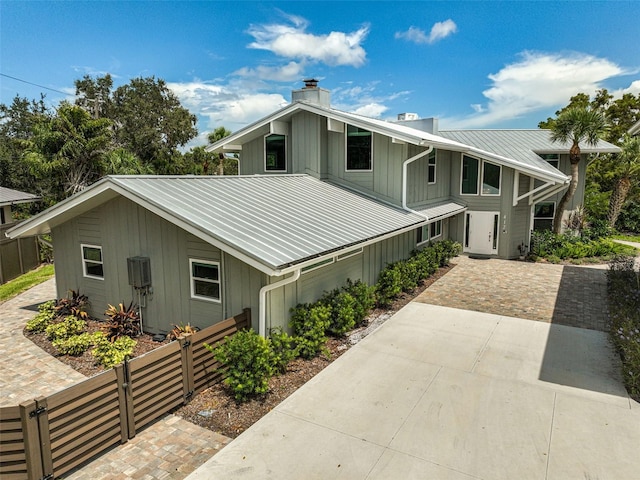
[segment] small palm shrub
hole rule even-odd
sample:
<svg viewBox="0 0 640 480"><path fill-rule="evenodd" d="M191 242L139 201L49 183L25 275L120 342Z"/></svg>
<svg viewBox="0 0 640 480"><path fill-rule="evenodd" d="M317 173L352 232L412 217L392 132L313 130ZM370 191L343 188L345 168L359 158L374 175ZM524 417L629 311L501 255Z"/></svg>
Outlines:
<svg viewBox="0 0 640 480"><path fill-rule="evenodd" d="M38 314L26 323L26 330L36 333L43 332L53 321L56 315L55 310L56 300L51 300L38 306Z"/></svg>
<svg viewBox="0 0 640 480"><path fill-rule="evenodd" d="M56 315L64 317L71 316L86 320L88 317L86 310L89 304L88 298L86 295L82 295L79 291L70 290L67 297L59 299L55 307Z"/></svg>
<svg viewBox="0 0 640 480"><path fill-rule="evenodd" d="M120 303L117 308L110 304L104 314L109 318L105 326L105 331L108 339L112 341L118 338L126 336L131 337L136 337L141 334L140 327L140 319L137 307L132 302L125 308L124 303Z"/></svg>
<svg viewBox="0 0 640 480"><path fill-rule="evenodd" d="M127 336L123 336L118 338L113 341L109 340L106 335L95 336L95 346L91 353L98 363L108 368L111 368L123 362L132 356L135 347L138 342Z"/></svg>
<svg viewBox="0 0 640 480"><path fill-rule="evenodd" d="M253 396L263 394L268 391L268 380L273 375L272 357L268 341L252 330L242 330L231 336L226 337L224 341L215 347L204 343L205 348L212 352L216 360L225 366L226 372L224 383L232 392L236 400L242 402Z"/></svg>
<svg viewBox="0 0 640 480"><path fill-rule="evenodd" d="M167 339L171 341L176 340L180 337L186 334L191 334L196 333L199 329L196 327L190 325L190 323L184 324L185 323L180 323L172 326L174 327L167 335Z"/></svg>
<svg viewBox="0 0 640 480"><path fill-rule="evenodd" d="M327 339L326 334L330 324L331 318L331 307L322 303L318 302L314 304L298 304L292 311L290 326L296 339L296 346L299 356L309 359L314 357L324 350Z"/></svg>

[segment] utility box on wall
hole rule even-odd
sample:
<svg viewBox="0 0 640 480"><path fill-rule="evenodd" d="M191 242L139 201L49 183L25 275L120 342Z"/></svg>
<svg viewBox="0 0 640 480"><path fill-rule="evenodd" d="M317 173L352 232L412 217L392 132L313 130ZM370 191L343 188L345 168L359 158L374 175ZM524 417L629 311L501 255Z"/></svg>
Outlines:
<svg viewBox="0 0 640 480"><path fill-rule="evenodd" d="M129 284L136 288L143 288L151 285L150 259L147 257L138 257L133 257L127 258L128 274Z"/></svg>

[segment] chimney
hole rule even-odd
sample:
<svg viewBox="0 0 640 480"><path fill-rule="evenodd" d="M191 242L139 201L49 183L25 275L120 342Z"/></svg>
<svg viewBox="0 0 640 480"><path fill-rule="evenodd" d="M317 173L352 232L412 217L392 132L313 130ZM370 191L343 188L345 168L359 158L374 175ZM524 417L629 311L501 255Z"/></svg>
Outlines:
<svg viewBox="0 0 640 480"><path fill-rule="evenodd" d="M433 117L429 118L419 118L418 114L412 113L402 113L398 114L396 123L429 133L434 134L438 134L438 119Z"/></svg>
<svg viewBox="0 0 640 480"><path fill-rule="evenodd" d="M330 91L318 87L318 80L313 78L303 80L304 84L304 88L292 91L292 103L300 101L302 102L319 105L325 107L330 107Z"/></svg>

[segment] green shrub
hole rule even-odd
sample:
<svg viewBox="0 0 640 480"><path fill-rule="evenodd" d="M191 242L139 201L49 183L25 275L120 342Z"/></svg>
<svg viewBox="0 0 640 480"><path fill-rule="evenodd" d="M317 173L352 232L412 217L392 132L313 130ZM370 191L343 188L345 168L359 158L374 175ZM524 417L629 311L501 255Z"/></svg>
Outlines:
<svg viewBox="0 0 640 480"><path fill-rule="evenodd" d="M52 344L60 354L65 355L78 356L83 354L92 344L92 335L86 332L78 335L73 335L67 338L59 338L53 341Z"/></svg>
<svg viewBox="0 0 640 480"><path fill-rule="evenodd" d="M295 338L289 335L280 328L271 329L269 343L271 351L271 362L275 372L280 373L284 373L288 365L297 355Z"/></svg>
<svg viewBox="0 0 640 480"><path fill-rule="evenodd" d="M376 287L377 302L381 306L389 306L397 296L402 293L402 286L403 286L400 269L394 264L390 264L380 273Z"/></svg>
<svg viewBox="0 0 640 480"><path fill-rule="evenodd" d="M273 375L272 356L268 341L252 330L242 330L231 336L226 337L224 341L215 347L205 344L206 348L212 352L216 360L224 365L226 369L225 385L229 387L237 401L246 401L252 396L266 393L268 389L268 380Z"/></svg>
<svg viewBox="0 0 640 480"><path fill-rule="evenodd" d="M542 232L533 232L532 237L532 255L546 258L553 263L559 263L559 260L588 258L591 257L607 257L618 254L627 253L633 253L633 248L616 243L609 239L605 238L590 239L572 234L563 234L557 235L549 231Z"/></svg>
<svg viewBox="0 0 640 480"><path fill-rule="evenodd" d="M314 304L298 304L292 311L290 326L296 339L296 346L298 355L304 358L312 358L318 355L325 347L327 339L326 332L329 328L331 316L331 307L323 303L316 303Z"/></svg>
<svg viewBox="0 0 640 480"><path fill-rule="evenodd" d="M354 282L347 278L347 283L343 288L343 290L351 295L355 299L354 310L354 319L356 325L360 325L369 314L371 310L375 305L375 287L368 285L360 280Z"/></svg>
<svg viewBox="0 0 640 480"><path fill-rule="evenodd" d="M46 337L52 340L64 339L74 335L78 335L82 333L86 326L86 322L83 320L72 315L69 315L59 322L53 323L46 327L45 331Z"/></svg>
<svg viewBox="0 0 640 480"><path fill-rule="evenodd" d="M38 308L38 314L31 320L27 321L26 326L26 330L34 332L44 332L46 329L52 322L55 316L55 309L56 301L52 300L41 304Z"/></svg>
<svg viewBox="0 0 640 480"><path fill-rule="evenodd" d="M417 287L418 283L421 279L418 275L418 269L417 262L413 258L409 258L408 260L402 261L396 263L395 266L400 272L401 285L402 291L407 293L413 291Z"/></svg>
<svg viewBox="0 0 640 480"><path fill-rule="evenodd" d="M431 248L434 250L438 264L441 267L448 266L450 259L460 254L462 250L462 246L457 242L449 240L444 240L435 243L426 248Z"/></svg>
<svg viewBox="0 0 640 480"><path fill-rule="evenodd" d="M89 304L88 297L80 293L79 291L69 290L67 297L59 299L56 304L55 309L57 316L65 317L69 316L73 316L85 320L89 317L86 309Z"/></svg>
<svg viewBox="0 0 640 480"><path fill-rule="evenodd" d="M434 248L426 247L413 253L413 258L416 263L418 277L422 280L427 278L437 271L439 266L439 260Z"/></svg>
<svg viewBox="0 0 640 480"><path fill-rule="evenodd" d="M354 328L356 323L356 299L349 293L345 291L338 291L331 298L327 304L331 309L330 321L327 330L332 336L342 336L346 333Z"/></svg>
<svg viewBox="0 0 640 480"><path fill-rule="evenodd" d="M112 342L103 334L99 337L94 337L96 342L92 354L96 359L98 363L108 368L110 368L123 362L131 356L137 343L136 341L127 336L121 337Z"/></svg>

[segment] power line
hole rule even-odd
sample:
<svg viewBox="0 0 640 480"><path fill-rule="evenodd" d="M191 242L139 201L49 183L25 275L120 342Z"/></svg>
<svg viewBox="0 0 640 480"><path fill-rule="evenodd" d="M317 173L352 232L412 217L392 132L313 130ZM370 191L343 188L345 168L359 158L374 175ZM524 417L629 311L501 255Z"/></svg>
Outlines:
<svg viewBox="0 0 640 480"><path fill-rule="evenodd" d="M0 73L0 76L6 77L20 82L39 87L48 90L65 95L70 95L69 93L65 92L41 85L21 79L6 74Z"/></svg>

